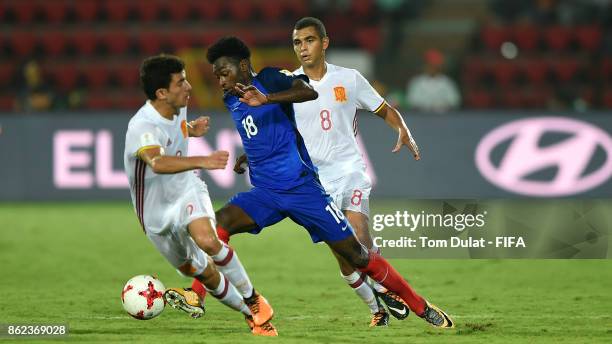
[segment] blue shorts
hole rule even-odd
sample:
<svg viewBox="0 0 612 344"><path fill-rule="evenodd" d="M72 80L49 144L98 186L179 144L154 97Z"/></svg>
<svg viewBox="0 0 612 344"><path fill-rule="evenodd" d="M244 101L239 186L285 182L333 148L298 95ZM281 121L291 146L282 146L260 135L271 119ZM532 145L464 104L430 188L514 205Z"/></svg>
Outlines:
<svg viewBox="0 0 612 344"><path fill-rule="evenodd" d="M318 181L314 179L290 190L276 190L254 187L250 191L236 194L229 202L245 211L255 222L258 227L250 232L257 235L264 228L277 223L287 217L291 218L294 222L304 227L309 233L313 242L328 241L332 242L342 240L353 235L353 230L341 211L337 207Z"/></svg>

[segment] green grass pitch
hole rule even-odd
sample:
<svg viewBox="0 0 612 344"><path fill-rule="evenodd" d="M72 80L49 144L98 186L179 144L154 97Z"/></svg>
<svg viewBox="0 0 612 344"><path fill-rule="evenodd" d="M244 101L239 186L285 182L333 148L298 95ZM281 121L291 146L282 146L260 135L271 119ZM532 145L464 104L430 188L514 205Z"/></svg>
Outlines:
<svg viewBox="0 0 612 344"><path fill-rule="evenodd" d="M137 321L123 312L120 300L121 289L128 278L138 274L155 274L168 286L187 286L191 280L180 277L155 249L142 232L129 203L0 204L0 324L64 323L69 325L70 334L54 341L83 342L239 343L606 343L612 342L612 260L418 260L396 259L391 262L411 283L416 290L452 315L458 325L456 329L444 331L434 329L413 315L403 321L392 321L389 327L369 329L369 311L341 279L335 262L325 245L312 245L306 232L287 220L269 229L258 236L244 234L232 238L232 242L257 289L265 295L275 308L275 323L280 333L280 338L256 338L251 335L241 315L226 308L211 297L207 300L207 315L197 321L168 307L159 317L149 321ZM0 337L0 341L14 341L10 338ZM36 339L48 343L50 339Z"/></svg>

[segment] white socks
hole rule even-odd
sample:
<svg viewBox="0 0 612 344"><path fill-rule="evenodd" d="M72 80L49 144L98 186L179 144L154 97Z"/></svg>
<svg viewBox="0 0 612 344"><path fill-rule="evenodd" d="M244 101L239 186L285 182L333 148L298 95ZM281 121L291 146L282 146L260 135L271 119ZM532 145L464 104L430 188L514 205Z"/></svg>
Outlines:
<svg viewBox="0 0 612 344"><path fill-rule="evenodd" d="M226 245L223 245L220 251L211 257L215 263L219 271L221 271L236 288L245 299L253 295L253 287L249 278L237 255L232 248Z"/></svg>
<svg viewBox="0 0 612 344"><path fill-rule="evenodd" d="M364 273L362 278L359 273L355 271L349 275L345 276L341 274L342 277L370 309L371 313L373 314L379 311L379 306L373 291L371 287L366 283L363 278L368 278Z"/></svg>
<svg viewBox="0 0 612 344"><path fill-rule="evenodd" d="M244 300L233 285L229 283L226 277L221 273L219 273L220 277L220 282L216 289L213 290L207 289L213 297L217 298L220 302L231 308L240 312L246 315L250 315L251 314L249 309L244 302Z"/></svg>

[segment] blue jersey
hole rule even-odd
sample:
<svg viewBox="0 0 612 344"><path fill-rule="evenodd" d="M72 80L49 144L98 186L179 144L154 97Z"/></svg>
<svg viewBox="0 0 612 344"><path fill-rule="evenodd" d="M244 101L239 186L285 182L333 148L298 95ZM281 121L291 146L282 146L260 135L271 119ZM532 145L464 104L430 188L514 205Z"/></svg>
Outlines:
<svg viewBox="0 0 612 344"><path fill-rule="evenodd" d="M278 190L288 190L303 184L314 179L316 175L316 170L310 158L303 140L297 129L292 103L278 104L269 104L253 107L239 101L238 97L226 92L224 99L225 106L230 112L241 137L244 149L248 159L249 171L251 183L257 187ZM274 93L290 89L294 80L301 79L308 82L308 78L304 75L294 76L288 72L273 68L264 68L259 74L252 79L252 84L264 94Z"/></svg>

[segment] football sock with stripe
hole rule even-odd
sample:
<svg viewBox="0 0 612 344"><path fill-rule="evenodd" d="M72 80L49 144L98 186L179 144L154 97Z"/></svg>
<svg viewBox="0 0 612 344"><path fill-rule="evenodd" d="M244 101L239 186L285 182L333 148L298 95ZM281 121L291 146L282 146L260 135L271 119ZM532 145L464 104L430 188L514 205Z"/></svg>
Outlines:
<svg viewBox="0 0 612 344"><path fill-rule="evenodd" d="M231 284L235 286L236 288L245 299L253 295L253 286L246 272L237 255L232 248L226 245L223 245L220 251L211 257L215 263L219 271L225 275Z"/></svg>
<svg viewBox="0 0 612 344"><path fill-rule="evenodd" d="M208 289L212 296L218 299L222 303L229 307L242 313L246 315L250 315L251 314L243 299L236 289L227 279L222 273L218 273L220 274L220 282L218 286L214 290Z"/></svg>
<svg viewBox="0 0 612 344"><path fill-rule="evenodd" d="M355 271L347 276L342 275L342 277L355 292L359 298L361 298L364 302L370 309L371 313L373 314L379 311L379 306L375 296L372 290L368 284L363 279L368 277L363 273L359 273Z"/></svg>
<svg viewBox="0 0 612 344"><path fill-rule="evenodd" d="M388 289L396 293L407 303L409 307L416 315L421 316L424 312L425 306L426 304L424 299L416 293L406 281L402 277L383 257L376 253L370 252L369 255L369 262L366 267L358 270L366 273L370 277L377 282L381 284Z"/></svg>

